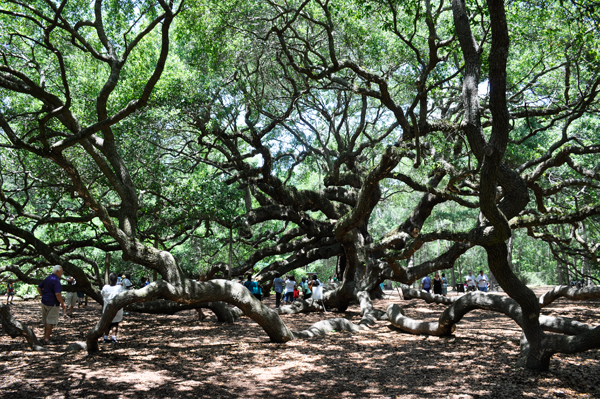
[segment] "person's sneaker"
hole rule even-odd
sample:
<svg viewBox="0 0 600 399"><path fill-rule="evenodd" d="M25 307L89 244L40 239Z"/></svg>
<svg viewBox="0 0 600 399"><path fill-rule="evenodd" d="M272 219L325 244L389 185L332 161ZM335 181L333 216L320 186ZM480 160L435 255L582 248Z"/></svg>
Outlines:
<svg viewBox="0 0 600 399"><path fill-rule="evenodd" d="M118 342L116 338L112 338L112 343L117 344Z"/></svg>
<svg viewBox="0 0 600 399"><path fill-rule="evenodd" d="M111 342L110 339L106 338L104 338L103 341L103 343L110 343Z"/></svg>
<svg viewBox="0 0 600 399"><path fill-rule="evenodd" d="M47 340L42 340L42 344L45 346L50 345L54 345L55 343L55 342L50 340L46 341Z"/></svg>

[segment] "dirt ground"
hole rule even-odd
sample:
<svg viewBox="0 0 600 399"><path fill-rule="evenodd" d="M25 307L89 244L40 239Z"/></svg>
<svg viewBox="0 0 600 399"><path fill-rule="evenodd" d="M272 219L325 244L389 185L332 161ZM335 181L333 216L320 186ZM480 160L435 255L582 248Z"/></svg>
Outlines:
<svg viewBox="0 0 600 399"><path fill-rule="evenodd" d="M84 336L101 315L101 308L97 303L75 310L75 317L69 322L63 318L52 335L56 342L47 353L30 351L24 339L13 339L4 333L0 334L0 398L273 398L477 398L481 397L522 398L600 398L600 351L596 350L575 356L554 356L550 372L536 373L515 367L520 331L516 324L504 316L483 311L470 312L459 324L454 336L442 338L404 334L382 321L366 332L354 334L336 332L308 341L297 340L283 344L272 344L259 326L245 317L232 325L219 323L214 315L207 310L208 319L199 322L195 311L186 311L170 316L127 314L121 324L118 344L102 344L100 354L89 356L84 352L64 354L64 350L69 343L84 340ZM567 316L596 325L600 322L599 301L574 302L562 299L543 310L544 314ZM444 307L417 300L400 301L396 292L387 291L388 297L374 302L375 307L384 310L390 302L401 303L407 316L434 321ZM341 316L356 321L360 319L359 307L353 306L345 313L336 313L282 316L292 330L301 330L324 318ZM41 336L40 306L38 301L15 302L12 311L16 318L34 326L37 336ZM273 307L273 297L264 302Z"/></svg>

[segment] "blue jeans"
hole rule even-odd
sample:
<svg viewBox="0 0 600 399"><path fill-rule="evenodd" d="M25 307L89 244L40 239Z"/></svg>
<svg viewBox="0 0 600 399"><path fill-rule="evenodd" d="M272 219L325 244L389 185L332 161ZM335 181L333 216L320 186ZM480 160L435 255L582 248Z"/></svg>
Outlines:
<svg viewBox="0 0 600 399"><path fill-rule="evenodd" d="M277 308L280 307L282 294L281 292L276 292L275 295L276 302L276 306Z"/></svg>
<svg viewBox="0 0 600 399"><path fill-rule="evenodd" d="M423 287L423 290L429 293L430 293L430 291L431 287Z"/></svg>
<svg viewBox="0 0 600 399"><path fill-rule="evenodd" d="M487 286L483 286L485 287L478 287L479 291L486 292L487 292Z"/></svg>
<svg viewBox="0 0 600 399"><path fill-rule="evenodd" d="M285 301L291 303L293 300L293 292L288 292L284 295L286 296Z"/></svg>

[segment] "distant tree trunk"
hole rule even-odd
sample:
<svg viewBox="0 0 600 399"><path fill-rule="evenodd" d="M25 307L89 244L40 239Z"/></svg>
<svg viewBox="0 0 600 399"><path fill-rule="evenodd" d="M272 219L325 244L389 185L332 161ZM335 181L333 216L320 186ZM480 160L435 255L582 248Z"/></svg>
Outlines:
<svg viewBox="0 0 600 399"><path fill-rule="evenodd" d="M563 285L564 283L564 279L562 269L562 264L560 260L561 259L557 259L557 269L558 283L559 285Z"/></svg>
<svg viewBox="0 0 600 399"><path fill-rule="evenodd" d="M232 277L233 261L233 230L231 227L229 233L229 248L228 269L228 278L230 281Z"/></svg>
<svg viewBox="0 0 600 399"><path fill-rule="evenodd" d="M107 285L109 284L110 264L111 260L111 253L109 252L107 252L105 256L105 263L104 284Z"/></svg>
<svg viewBox="0 0 600 399"><path fill-rule="evenodd" d="M591 275L590 274L590 260L588 256L584 256L582 260L582 275L587 277L583 277L585 278L584 286L590 286L591 284L591 278L587 276ZM588 241L587 232L585 222L582 221L581 224L582 226L583 238L586 245L586 249L587 249Z"/></svg>

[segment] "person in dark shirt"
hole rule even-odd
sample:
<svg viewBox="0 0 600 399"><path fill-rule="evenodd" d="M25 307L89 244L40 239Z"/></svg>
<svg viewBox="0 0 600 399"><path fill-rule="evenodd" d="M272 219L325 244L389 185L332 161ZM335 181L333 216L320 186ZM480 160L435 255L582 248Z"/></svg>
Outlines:
<svg viewBox="0 0 600 399"><path fill-rule="evenodd" d="M38 292L42 297L42 324L44 324L44 337L43 344L46 345L51 344L50 338L53 327L58 324L58 321L60 313L59 306L63 308L63 309L66 314L66 305L61 294L62 288L60 282L60 277L62 276L63 272L62 266L56 264L53 268L52 273L41 282L37 287Z"/></svg>
<svg viewBox="0 0 600 399"><path fill-rule="evenodd" d="M8 282L7 285L7 305L11 305L13 304L15 288L14 290L14 283L12 282ZM10 299L10 303L9 301Z"/></svg>

